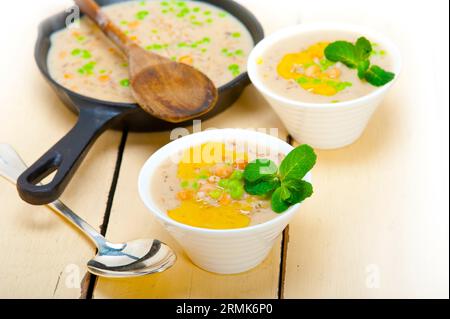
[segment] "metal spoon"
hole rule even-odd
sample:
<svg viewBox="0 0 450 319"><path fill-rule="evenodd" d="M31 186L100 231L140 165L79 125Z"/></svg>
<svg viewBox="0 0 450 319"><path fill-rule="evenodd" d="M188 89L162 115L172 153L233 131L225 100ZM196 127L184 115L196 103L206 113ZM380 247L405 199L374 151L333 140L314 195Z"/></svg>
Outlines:
<svg viewBox="0 0 450 319"><path fill-rule="evenodd" d="M172 266L176 260L176 256L170 247L156 239L140 239L131 241L126 243L114 244L109 242L91 226L78 216L59 200L57 200L47 206L61 215L76 226L93 241L98 250L97 255L87 263L88 270L93 274L106 277L132 277L161 272ZM12 183L15 184L18 177L27 167L15 150L9 144L0 144L0 176L4 177Z"/></svg>

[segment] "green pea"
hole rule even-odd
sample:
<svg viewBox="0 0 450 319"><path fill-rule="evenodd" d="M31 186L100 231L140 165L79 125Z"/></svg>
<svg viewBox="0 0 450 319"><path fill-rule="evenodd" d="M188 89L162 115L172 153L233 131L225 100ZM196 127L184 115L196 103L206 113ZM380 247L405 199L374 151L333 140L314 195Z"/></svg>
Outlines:
<svg viewBox="0 0 450 319"><path fill-rule="evenodd" d="M296 80L297 82L297 83L301 84L305 84L308 83L308 79L305 77L301 77Z"/></svg>
<svg viewBox="0 0 450 319"><path fill-rule="evenodd" d="M91 75L93 74L93 70L96 64L95 60L90 62L84 65L79 69L78 68L78 73L80 73L82 75L88 74L86 75Z"/></svg>
<svg viewBox="0 0 450 319"><path fill-rule="evenodd" d="M189 186L189 182L187 181L182 181L180 185L182 188L187 188Z"/></svg>
<svg viewBox="0 0 450 319"><path fill-rule="evenodd" d="M230 180L228 179L221 179L218 183L219 186L226 189L230 186L229 185Z"/></svg>
<svg viewBox="0 0 450 319"><path fill-rule="evenodd" d="M119 82L121 86L125 87L129 87L130 86L130 82L129 79L124 79Z"/></svg>
<svg viewBox="0 0 450 319"><path fill-rule="evenodd" d="M87 50L83 50L81 54L81 57L84 59L90 59L92 57L91 53Z"/></svg>
<svg viewBox="0 0 450 319"><path fill-rule="evenodd" d="M200 186L198 182L197 181L193 181L191 186L194 190L198 190Z"/></svg>
<svg viewBox="0 0 450 319"><path fill-rule="evenodd" d="M85 38L86 40L85 36L79 35L81 36L79 36L76 38L78 42L81 42L79 43L84 42Z"/></svg>
<svg viewBox="0 0 450 319"><path fill-rule="evenodd" d="M351 87L352 85L352 83L348 82L340 82L335 86L337 90L337 91L341 91L347 88L347 87Z"/></svg>
<svg viewBox="0 0 450 319"><path fill-rule="evenodd" d="M235 200L239 200L242 199L244 192L244 188L242 187L238 187L240 188L235 188L230 190L230 194L231 198Z"/></svg>
<svg viewBox="0 0 450 319"><path fill-rule="evenodd" d="M149 13L149 11L143 10L144 11L139 11L136 15L136 19L141 20L143 20Z"/></svg>
<svg viewBox="0 0 450 319"><path fill-rule="evenodd" d="M74 56L76 56L80 54L81 52L81 50L79 49L75 49L70 53Z"/></svg>
<svg viewBox="0 0 450 319"><path fill-rule="evenodd" d="M228 188L231 190L241 188L243 187L242 183L238 180L230 180L229 185L228 183Z"/></svg>
<svg viewBox="0 0 450 319"><path fill-rule="evenodd" d="M235 33L232 33L232 37L237 38L241 37L241 33L237 32L233 32Z"/></svg>
<svg viewBox="0 0 450 319"><path fill-rule="evenodd" d="M209 196L214 199L219 199L221 197L222 193L222 191L217 189L215 190L214 190L208 193Z"/></svg>
<svg viewBox="0 0 450 319"><path fill-rule="evenodd" d="M198 179L207 179L209 176L209 172L206 170L202 170L198 176Z"/></svg>
<svg viewBox="0 0 450 319"><path fill-rule="evenodd" d="M239 170L235 170L230 177L230 179L235 180L242 180L243 178L243 172Z"/></svg>

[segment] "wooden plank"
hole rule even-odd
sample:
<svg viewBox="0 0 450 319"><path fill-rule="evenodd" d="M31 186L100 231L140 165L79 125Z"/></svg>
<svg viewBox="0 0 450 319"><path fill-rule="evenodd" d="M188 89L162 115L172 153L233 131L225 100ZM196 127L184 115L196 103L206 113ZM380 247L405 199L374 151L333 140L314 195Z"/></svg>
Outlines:
<svg viewBox="0 0 450 319"><path fill-rule="evenodd" d="M175 242L155 219L149 213L139 199L137 188L137 180L139 171L148 157L156 150L169 141L169 132L148 134L130 134L126 146L122 166L107 233L108 237L117 241L143 237L156 237L168 243L177 252L179 259L173 268L163 273L129 280L116 280L99 278L94 293L95 298L277 298L280 259L280 239L276 244L270 255L263 264L252 270L243 274L228 276L217 275L204 271L193 265ZM249 87L238 102L234 106L218 116L204 123L203 129L214 127L219 128L238 127L243 128L262 128L282 127L280 122L263 99L258 95L253 87ZM286 138L286 133L282 128L279 133L280 138Z"/></svg>
<svg viewBox="0 0 450 319"><path fill-rule="evenodd" d="M0 177L0 248L2 255L0 266L0 298L79 298L82 290L81 282L86 272L85 264L94 255L94 246L72 227L46 208L27 205L20 200L14 187L5 180ZM0 143L9 143L15 147L27 163L31 163L39 157L74 125L76 118L61 103L39 73L33 59L33 49L38 23L51 13L64 10L72 2L48 1L27 1L25 7L23 2L11 2L10 9L18 14L5 15L0 22L2 29L7 30L14 26L14 32L5 32L4 41L9 45L0 51L1 70L0 77L0 94L2 101L0 108ZM121 133L107 132L95 145L61 199L76 212L97 228L102 222L116 159Z"/></svg>
<svg viewBox="0 0 450 319"><path fill-rule="evenodd" d="M438 39L448 39L448 32L439 27L440 21L448 21L448 3L442 2L429 6L415 2L408 5L408 14L397 14L405 9L403 2L382 1L367 11L365 3L358 1L343 1L341 11L352 10L351 22L371 25L389 35L399 44L405 60L403 74L382 106L376 113L363 137L352 146L337 151L318 151L318 164L313 173L315 196L304 204L302 215L290 225L290 238L288 246L284 293L285 298L383 298L448 297L448 75L438 71L442 62L417 64L425 57L431 61L444 61L443 69L448 70L448 42L444 43ZM326 1L308 7L302 14L305 22L336 17L334 1ZM427 17L435 17L427 23L417 23ZM436 35L437 28L445 34Z"/></svg>

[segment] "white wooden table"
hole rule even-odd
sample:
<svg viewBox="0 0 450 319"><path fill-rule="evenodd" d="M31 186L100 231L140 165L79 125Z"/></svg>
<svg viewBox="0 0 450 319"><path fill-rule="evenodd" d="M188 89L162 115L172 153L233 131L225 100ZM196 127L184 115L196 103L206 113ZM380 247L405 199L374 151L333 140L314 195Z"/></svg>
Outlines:
<svg viewBox="0 0 450 319"><path fill-rule="evenodd" d="M172 245L180 257L176 265L166 273L126 280L99 279L87 275L86 262L94 253L94 247L77 231L44 207L29 206L20 200L13 186L0 179L0 297L69 298L315 298L449 297L448 168L448 0L394 1L326 0L316 1L294 0L242 0L261 20L268 33L287 25L320 21L337 21L368 25L390 36L400 47L404 60L404 71L383 105L376 113L362 138L354 145L335 151L318 151L318 162L313 172L316 192L280 239L267 260L254 270L236 276L221 276L205 272L192 264L174 241L150 215L138 198L136 182L140 167L153 152L169 140L168 132L139 134L108 131L98 140L61 199L96 228L104 227L108 239L115 241L154 236ZM0 143L11 143L31 164L73 126L76 117L65 108L39 74L33 59L33 46L39 21L70 6L71 1L49 0L9 1L8 14L0 19L3 41L0 57ZM287 138L287 132L261 96L250 86L234 106L222 114L204 123L203 127L279 128L281 138ZM119 173L115 180L114 173L117 168Z"/></svg>

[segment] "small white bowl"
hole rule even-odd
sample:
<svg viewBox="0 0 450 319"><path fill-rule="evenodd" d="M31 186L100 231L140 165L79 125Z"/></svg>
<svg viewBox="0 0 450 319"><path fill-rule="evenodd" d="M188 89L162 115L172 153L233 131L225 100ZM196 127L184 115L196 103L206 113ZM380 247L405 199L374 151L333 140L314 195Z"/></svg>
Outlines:
<svg viewBox="0 0 450 319"><path fill-rule="evenodd" d="M365 36L372 41L378 43L387 50L392 60L393 71L396 75L395 79L399 77L401 69L401 57L398 49L389 39L376 32L360 26L332 23L298 25L284 29L273 34L263 40L254 48L249 57L248 64L248 75L255 86L269 102L284 124L291 135L298 141L320 149L335 149L351 144L360 137L373 113L379 105L393 84L395 80L379 88L369 94L353 100L336 103L307 103L282 96L274 92L261 81L259 74L257 60L268 50L284 40L291 38L297 38L303 34L321 31L331 34L344 31L357 36Z"/></svg>
<svg viewBox="0 0 450 319"><path fill-rule="evenodd" d="M157 151L147 160L140 172L138 183L139 194L146 207L162 224L184 249L194 264L208 271L223 274L233 274L246 271L260 264L269 253L276 239L298 211L301 204L294 205L286 211L273 219L264 223L244 228L225 230L219 230L199 228L180 223L170 218L156 203L152 195L152 183L153 177L159 166L178 152L200 144L234 139L238 141L248 141L255 142L259 145L263 144L282 153L287 154L292 150L292 146L281 140L272 136L258 132L239 129L221 129L219 130L208 130L183 137L168 144ZM310 173L304 179L310 181Z"/></svg>

